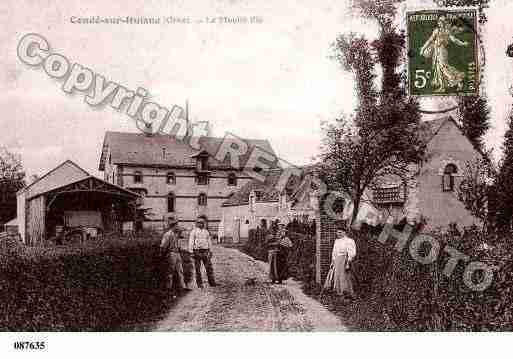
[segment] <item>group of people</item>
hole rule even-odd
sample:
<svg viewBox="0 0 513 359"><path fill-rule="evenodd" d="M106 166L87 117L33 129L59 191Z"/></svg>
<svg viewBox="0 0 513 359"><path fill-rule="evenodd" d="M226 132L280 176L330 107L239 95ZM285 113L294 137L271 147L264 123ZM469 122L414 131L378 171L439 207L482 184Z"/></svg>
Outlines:
<svg viewBox="0 0 513 359"><path fill-rule="evenodd" d="M341 226L336 233L336 239L333 246L331 260L331 265L323 289L333 290L338 294L353 297L354 293L351 278L351 265L356 255L356 246L354 240L348 236L345 227ZM213 287L217 286L212 265L212 241L209 232L206 227L206 218L200 217L196 221L195 228L190 232L187 250L194 260L197 288L203 288L203 281L201 269L203 264L206 271L209 285ZM268 256L269 268L269 277L272 284L281 284L290 277L289 273L288 256L294 245L287 234L287 230L285 224L278 224L278 229L275 235L270 239ZM180 244L180 235L177 220L171 219L168 223L169 229L164 234L160 246L162 254L167 256L171 267L170 276L171 288L175 277L178 281L178 288L189 292L192 288L185 283L183 269Z"/></svg>
<svg viewBox="0 0 513 359"><path fill-rule="evenodd" d="M353 239L348 236L345 226L341 226L336 232L336 239L333 246L331 260L331 265L324 286L324 290L333 290L338 294L353 297L354 293L351 277L351 265L356 255L356 245ZM289 278L288 261L288 257L293 244L287 235L287 231L284 224L279 224L277 234L269 243L268 261L269 263L269 276L272 284L280 284Z"/></svg>
<svg viewBox="0 0 513 359"><path fill-rule="evenodd" d="M194 260L194 264L196 277L196 284L198 288L203 288L203 281L201 269L203 264L205 268L209 285L213 287L217 286L215 279L212 263L212 242L210 234L206 227L206 217L198 217L195 224L195 228L190 232L187 250ZM184 282L183 264L180 245L180 231L178 227L178 221L175 219L170 219L168 223L168 229L164 234L160 244L160 248L162 255L167 256L170 266L170 284L173 289L175 277L178 281L178 289L184 291L191 291L191 285Z"/></svg>

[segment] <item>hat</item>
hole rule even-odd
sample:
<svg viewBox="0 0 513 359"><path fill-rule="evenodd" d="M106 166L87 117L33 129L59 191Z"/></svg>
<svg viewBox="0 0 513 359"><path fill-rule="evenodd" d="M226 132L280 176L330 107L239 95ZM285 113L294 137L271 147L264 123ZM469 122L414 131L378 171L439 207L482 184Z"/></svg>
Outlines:
<svg viewBox="0 0 513 359"><path fill-rule="evenodd" d="M170 218L168 218L168 225L171 226L178 224L179 222L178 220L172 217Z"/></svg>

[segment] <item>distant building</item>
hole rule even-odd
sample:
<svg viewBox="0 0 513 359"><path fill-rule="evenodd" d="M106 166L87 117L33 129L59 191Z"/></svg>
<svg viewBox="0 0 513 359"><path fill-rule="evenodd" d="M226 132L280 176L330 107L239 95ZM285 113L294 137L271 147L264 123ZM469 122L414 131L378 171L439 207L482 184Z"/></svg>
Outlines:
<svg viewBox="0 0 513 359"><path fill-rule="evenodd" d="M166 219L170 217L176 218L184 228L192 228L198 215L206 215L210 229L216 231L222 218L222 204L253 178L240 169L233 168L228 156L222 163L211 156L222 143L222 138L200 137L201 150L195 150L185 141L178 141L175 137L164 135L149 136L141 133L106 132L99 165L99 170L104 172L104 180L114 183L144 196L143 207L148 209L149 216L146 221L136 223L136 230L144 227L149 228L162 229ZM250 149L255 147L274 154L270 144L267 140L244 140ZM241 156L240 162L244 164L252 150L247 150L247 157ZM277 160L271 167L278 167Z"/></svg>
<svg viewBox="0 0 513 359"><path fill-rule="evenodd" d="M264 226L268 227L272 221L279 220L284 223L288 222L288 213L290 196L293 189L293 185L289 183L286 190L280 192L277 188L277 183L281 174L281 169L264 173L265 177L265 182L254 180L247 183L222 204L222 212L224 237L229 238L235 242L244 241L248 238L249 229L253 229L259 226Z"/></svg>

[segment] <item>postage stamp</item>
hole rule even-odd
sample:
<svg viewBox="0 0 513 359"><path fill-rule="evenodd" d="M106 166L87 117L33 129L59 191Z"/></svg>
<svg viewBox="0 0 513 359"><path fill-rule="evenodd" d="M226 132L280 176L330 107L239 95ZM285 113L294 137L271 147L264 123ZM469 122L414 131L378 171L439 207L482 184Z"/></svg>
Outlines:
<svg viewBox="0 0 513 359"><path fill-rule="evenodd" d="M478 42L477 19L477 12L474 8L466 10L434 10L411 12L407 13L408 49L409 61L408 68L409 90L411 95L418 96L427 96L476 95L479 90Z"/></svg>

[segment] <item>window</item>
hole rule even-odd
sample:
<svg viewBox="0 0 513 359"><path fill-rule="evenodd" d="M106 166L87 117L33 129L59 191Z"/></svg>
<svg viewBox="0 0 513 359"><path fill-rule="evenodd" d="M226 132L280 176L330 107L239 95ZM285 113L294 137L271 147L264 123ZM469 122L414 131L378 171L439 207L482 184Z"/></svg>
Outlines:
<svg viewBox="0 0 513 359"><path fill-rule="evenodd" d="M198 205L202 206L206 206L207 204L207 195L204 193L200 193L198 197Z"/></svg>
<svg viewBox="0 0 513 359"><path fill-rule="evenodd" d="M196 166L198 171L208 171L208 155L203 154L199 154L196 160L197 162Z"/></svg>
<svg viewBox="0 0 513 359"><path fill-rule="evenodd" d="M453 164L449 164L444 168L444 173L442 179L442 188L443 192L453 192L454 190L454 176L457 172L457 167Z"/></svg>
<svg viewBox="0 0 513 359"><path fill-rule="evenodd" d="M169 172L168 171L166 180L167 184L174 184L172 185L176 184L176 178L174 173L173 172Z"/></svg>
<svg viewBox="0 0 513 359"><path fill-rule="evenodd" d="M199 185L207 185L208 183L208 175L204 173L198 173L196 179L196 183Z"/></svg>
<svg viewBox="0 0 513 359"><path fill-rule="evenodd" d="M228 176L228 186L236 186L237 184L237 178L235 174L236 173L230 173Z"/></svg>
<svg viewBox="0 0 513 359"><path fill-rule="evenodd" d="M134 174L134 183L141 183L143 182L143 178L142 173L141 171L135 171Z"/></svg>
<svg viewBox="0 0 513 359"><path fill-rule="evenodd" d="M261 201L263 197L263 192L259 191L255 191L255 200L257 201Z"/></svg>
<svg viewBox="0 0 513 359"><path fill-rule="evenodd" d="M170 192L167 197L168 212L174 212L175 210L175 196L173 192Z"/></svg>
<svg viewBox="0 0 513 359"><path fill-rule="evenodd" d="M208 158L207 156L203 156L200 158L201 164L201 169L204 170L208 170Z"/></svg>

